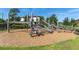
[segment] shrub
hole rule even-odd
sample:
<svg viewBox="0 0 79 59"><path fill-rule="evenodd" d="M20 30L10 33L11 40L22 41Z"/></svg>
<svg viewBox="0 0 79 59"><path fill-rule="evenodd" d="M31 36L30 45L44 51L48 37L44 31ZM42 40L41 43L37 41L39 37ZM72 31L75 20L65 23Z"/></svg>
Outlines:
<svg viewBox="0 0 79 59"><path fill-rule="evenodd" d="M79 35L79 29L78 27L75 31L75 34Z"/></svg>
<svg viewBox="0 0 79 59"><path fill-rule="evenodd" d="M28 28L30 27L26 24L20 24L16 23L18 24L10 24L10 28L17 29L23 29Z"/></svg>

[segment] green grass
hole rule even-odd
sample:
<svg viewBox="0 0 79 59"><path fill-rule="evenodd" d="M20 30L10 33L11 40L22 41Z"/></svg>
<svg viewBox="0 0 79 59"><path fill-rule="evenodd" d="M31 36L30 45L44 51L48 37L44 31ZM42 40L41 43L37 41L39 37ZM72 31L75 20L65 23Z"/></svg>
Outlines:
<svg viewBox="0 0 79 59"><path fill-rule="evenodd" d="M0 50L79 50L79 38L75 38L77 39L69 40L62 42L54 44L44 46L40 46L30 47L0 47Z"/></svg>
<svg viewBox="0 0 79 59"><path fill-rule="evenodd" d="M0 32L8 31L6 29L0 29Z"/></svg>

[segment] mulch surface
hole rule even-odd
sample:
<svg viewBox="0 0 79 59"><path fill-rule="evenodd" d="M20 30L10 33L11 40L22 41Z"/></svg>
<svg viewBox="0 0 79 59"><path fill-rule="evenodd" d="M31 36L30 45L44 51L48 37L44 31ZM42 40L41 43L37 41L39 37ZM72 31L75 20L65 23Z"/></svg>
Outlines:
<svg viewBox="0 0 79 59"><path fill-rule="evenodd" d="M25 30L13 30L9 33L5 32L0 32L0 46L16 46L21 47L21 46L25 47L38 46L47 45L59 42L72 39L76 37L76 35L72 33L65 32L61 32L59 33L55 31L53 32L55 33L46 33L42 36L30 37L32 36L30 36L28 31L24 29Z"/></svg>

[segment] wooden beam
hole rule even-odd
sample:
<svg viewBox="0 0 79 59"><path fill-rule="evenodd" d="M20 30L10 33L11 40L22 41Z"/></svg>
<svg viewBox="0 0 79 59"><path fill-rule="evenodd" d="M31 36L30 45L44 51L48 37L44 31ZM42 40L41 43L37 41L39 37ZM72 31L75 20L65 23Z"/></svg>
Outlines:
<svg viewBox="0 0 79 59"><path fill-rule="evenodd" d="M9 23L9 19L8 17L7 24L7 32L9 33L10 32Z"/></svg>
<svg viewBox="0 0 79 59"><path fill-rule="evenodd" d="M30 22L25 22L17 21L13 21L8 23L21 23L22 24L27 23L28 24Z"/></svg>
<svg viewBox="0 0 79 59"><path fill-rule="evenodd" d="M27 22L29 22L29 12L27 15Z"/></svg>

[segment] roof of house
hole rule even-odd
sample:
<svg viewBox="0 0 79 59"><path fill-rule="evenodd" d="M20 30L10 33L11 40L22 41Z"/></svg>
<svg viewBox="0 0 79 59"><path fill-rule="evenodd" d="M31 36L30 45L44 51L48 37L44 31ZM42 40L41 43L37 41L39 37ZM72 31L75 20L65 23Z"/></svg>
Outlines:
<svg viewBox="0 0 79 59"><path fill-rule="evenodd" d="M78 19L74 21L79 21L79 19Z"/></svg>

